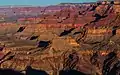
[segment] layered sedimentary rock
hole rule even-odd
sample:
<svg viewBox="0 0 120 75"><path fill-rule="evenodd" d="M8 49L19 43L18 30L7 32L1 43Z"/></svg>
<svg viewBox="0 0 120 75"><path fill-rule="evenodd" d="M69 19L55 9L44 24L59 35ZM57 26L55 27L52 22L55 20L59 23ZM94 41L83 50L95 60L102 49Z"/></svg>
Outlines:
<svg viewBox="0 0 120 75"><path fill-rule="evenodd" d="M51 15L51 13L41 15L39 18L27 18L18 19L18 24L14 23L0 23L0 39L1 47L4 47L2 51L1 52L1 57L5 54L10 51L12 52L11 55L16 55L13 59L2 64L2 67L5 68L9 66L11 66L11 68L15 68L21 70L23 70L25 67L27 65L33 61L32 66L35 68L46 70L47 72L51 72L53 71L48 59L51 59L51 63L53 64L57 63L58 64L62 64L62 55L65 51L69 52L73 50L76 50L79 54L80 58L85 60L82 60L80 66L82 71L84 71L84 73L87 69L89 74L91 69L89 61L90 56L93 52L91 51L98 50L103 50L103 52L101 51L100 53L102 58L102 55L106 55L109 51L116 49L120 49L120 43L119 39L120 35L119 24L120 21L119 14L115 13L119 10L119 5L112 5L112 6L101 4L103 5L91 4L84 4L83 6L81 3L79 7L79 5L68 7L65 8L59 11L57 11ZM43 41L45 42L50 41L51 43L48 47L44 49L38 47L39 41ZM79 42L75 39L81 37L83 31L82 31L84 27L86 28L86 31L84 39L83 37ZM30 40L31 36L32 38L34 36L39 36L33 40ZM113 26L117 26L115 32L114 31ZM65 34L64 36L60 36L62 32L63 33ZM74 29L70 31L71 28L75 28ZM114 36L112 36L113 34L114 32ZM22 30L19 29L23 28L22 29ZM100 60L103 61L103 59ZM82 64L86 63L85 64L85 65ZM30 21L32 20L33 22Z"/></svg>

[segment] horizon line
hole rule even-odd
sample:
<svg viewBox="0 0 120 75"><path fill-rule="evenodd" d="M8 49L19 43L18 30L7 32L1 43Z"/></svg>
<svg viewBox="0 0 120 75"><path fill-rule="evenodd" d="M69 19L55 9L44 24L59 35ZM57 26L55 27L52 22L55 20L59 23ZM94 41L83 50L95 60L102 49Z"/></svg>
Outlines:
<svg viewBox="0 0 120 75"><path fill-rule="evenodd" d="M17 7L15 6L20 7L18 6L22 7L26 6L24 7L32 6L30 7L35 7L39 6L37 7L41 6L40 7L53 6L63 4L70 4L68 3L73 4L71 3L75 4L73 3L80 4L89 3L93 3L98 2L96 1L94 2L78 2L80 3L76 2L65 2L56 4L46 5L28 5L30 4L24 5L12 5L14 4L8 5L0 5L0 7L15 7L13 6Z"/></svg>

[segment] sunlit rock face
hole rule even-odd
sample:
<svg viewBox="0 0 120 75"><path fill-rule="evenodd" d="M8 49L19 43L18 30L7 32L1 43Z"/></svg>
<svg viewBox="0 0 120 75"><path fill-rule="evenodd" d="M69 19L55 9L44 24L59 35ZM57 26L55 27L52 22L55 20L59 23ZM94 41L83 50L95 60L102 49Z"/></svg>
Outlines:
<svg viewBox="0 0 120 75"><path fill-rule="evenodd" d="M114 5L114 8L116 13L119 12L120 12L120 5ZM120 4L120 3L119 2L119 4Z"/></svg>
<svg viewBox="0 0 120 75"><path fill-rule="evenodd" d="M115 4L114 7L115 13L120 12L120 1L119 0L115 0L114 3Z"/></svg>

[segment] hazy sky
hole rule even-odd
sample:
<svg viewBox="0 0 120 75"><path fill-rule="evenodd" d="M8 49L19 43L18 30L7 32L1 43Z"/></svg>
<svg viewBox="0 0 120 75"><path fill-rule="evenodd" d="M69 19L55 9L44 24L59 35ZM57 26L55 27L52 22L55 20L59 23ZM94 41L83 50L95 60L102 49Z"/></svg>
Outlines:
<svg viewBox="0 0 120 75"><path fill-rule="evenodd" d="M83 2L93 2L98 0L0 0L0 6L9 5L28 5L39 6L37 5L42 6L44 6L57 4L67 2L71 2L74 3L72 2L76 3L80 2L78 3Z"/></svg>

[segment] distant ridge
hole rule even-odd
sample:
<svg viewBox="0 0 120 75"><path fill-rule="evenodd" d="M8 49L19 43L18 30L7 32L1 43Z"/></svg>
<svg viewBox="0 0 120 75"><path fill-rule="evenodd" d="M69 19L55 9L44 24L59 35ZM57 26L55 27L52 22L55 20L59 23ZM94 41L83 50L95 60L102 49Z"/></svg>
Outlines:
<svg viewBox="0 0 120 75"><path fill-rule="evenodd" d="M61 3L53 5L48 5L44 6L38 5L8 5L0 6L0 8L5 8L18 7L41 7L54 6L64 5L69 4L73 4L77 5L82 4L95 4L97 2L86 2L82 3Z"/></svg>
<svg viewBox="0 0 120 75"><path fill-rule="evenodd" d="M62 4L92 4L97 2L84 2L82 3L59 3Z"/></svg>
<svg viewBox="0 0 120 75"><path fill-rule="evenodd" d="M39 6L27 5L7 5L3 6L0 6L0 8L5 8L18 7L37 7Z"/></svg>

